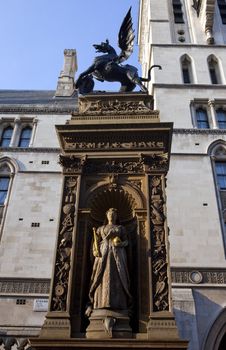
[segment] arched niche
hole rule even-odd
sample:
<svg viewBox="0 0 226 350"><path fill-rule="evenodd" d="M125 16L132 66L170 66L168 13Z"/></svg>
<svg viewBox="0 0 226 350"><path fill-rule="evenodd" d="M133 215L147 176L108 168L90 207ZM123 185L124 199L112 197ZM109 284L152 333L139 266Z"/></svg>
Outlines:
<svg viewBox="0 0 226 350"><path fill-rule="evenodd" d="M92 255L93 233L93 227L98 228L96 227L102 226L106 218L106 211L110 208L116 208L118 213L119 224L123 225L126 229L128 239L127 256L129 273L131 278L131 292L134 301L133 314L131 325L134 332L138 332L139 326L139 271L138 271L140 256L138 251L138 247L140 243L140 239L138 232L138 222L136 213L140 210L145 211L145 199L140 187L139 181L117 183L113 181L103 181L89 188L84 197L86 201L81 203L87 208L87 228L85 245L87 250L84 268L85 273L84 280L84 288L82 304L83 315L87 303L89 287L89 283L92 271L94 259ZM87 325L87 321L82 314L82 331L85 332Z"/></svg>
<svg viewBox="0 0 226 350"><path fill-rule="evenodd" d="M225 306L213 323L210 328L207 335L203 345L202 350L221 350L225 349L224 345L226 344L226 336L225 338L226 330L226 308Z"/></svg>

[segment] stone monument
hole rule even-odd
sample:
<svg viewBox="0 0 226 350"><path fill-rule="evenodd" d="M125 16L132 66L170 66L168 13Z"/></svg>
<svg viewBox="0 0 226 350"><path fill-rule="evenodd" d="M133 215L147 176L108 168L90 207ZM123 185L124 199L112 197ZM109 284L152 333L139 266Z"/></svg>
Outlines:
<svg viewBox="0 0 226 350"><path fill-rule="evenodd" d="M98 51L106 54L97 57L89 68L79 76L76 86L81 94L79 98L79 109L65 125L57 125L56 128L62 153L59 160L63 170L64 181L53 277L48 312L39 338L30 341L35 349L91 349L95 348L172 349L187 349L187 342L179 339L176 324L172 312L167 217L165 188L166 184L166 176L169 166L172 129L172 123L160 123L159 112L153 110L153 100L142 83L150 79L139 78L136 67L120 64L132 54L134 36L131 15L129 10L119 31L119 46L122 52L118 55L108 41L94 46ZM95 93L93 78L100 80L117 81L121 83L120 93ZM142 89L141 93L131 92L137 84Z"/></svg>

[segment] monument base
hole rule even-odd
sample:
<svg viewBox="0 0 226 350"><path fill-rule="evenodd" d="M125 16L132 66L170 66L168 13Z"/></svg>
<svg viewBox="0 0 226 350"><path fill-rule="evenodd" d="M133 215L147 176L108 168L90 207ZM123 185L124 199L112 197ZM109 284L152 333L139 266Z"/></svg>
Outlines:
<svg viewBox="0 0 226 350"><path fill-rule="evenodd" d="M95 309L92 313L89 319L90 323L87 329L86 334L86 338L93 339L99 339L120 338L132 338L132 330L129 324L130 319L129 319L127 311L115 311L107 309Z"/></svg>
<svg viewBox="0 0 226 350"><path fill-rule="evenodd" d="M170 341L157 340L155 341L144 340L130 339L103 339L99 340L89 339L61 339L57 340L43 339L30 339L31 345L35 350L66 350L74 349L81 350L107 349L109 350L122 349L145 350L149 349L156 350L162 349L175 350L187 349L188 345L187 341L180 340Z"/></svg>

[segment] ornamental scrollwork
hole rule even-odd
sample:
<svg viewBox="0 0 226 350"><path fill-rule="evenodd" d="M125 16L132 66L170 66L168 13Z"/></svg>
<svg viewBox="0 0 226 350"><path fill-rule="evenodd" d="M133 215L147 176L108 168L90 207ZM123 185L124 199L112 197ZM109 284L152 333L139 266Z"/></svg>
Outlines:
<svg viewBox="0 0 226 350"><path fill-rule="evenodd" d="M165 226L165 217L164 210L165 202L163 192L163 186L164 176L154 176L150 178L150 210L151 232L151 242L152 272L153 300L153 311L160 311L169 310L169 289L168 282L167 259L166 247Z"/></svg>
<svg viewBox="0 0 226 350"><path fill-rule="evenodd" d="M66 304L67 300L68 286L69 276L71 265L72 236L74 225L74 219L76 198L77 182L77 178L70 176L64 178L65 180L63 198L59 231L56 258L54 278L52 299L51 302L51 311L66 311L67 306Z"/></svg>

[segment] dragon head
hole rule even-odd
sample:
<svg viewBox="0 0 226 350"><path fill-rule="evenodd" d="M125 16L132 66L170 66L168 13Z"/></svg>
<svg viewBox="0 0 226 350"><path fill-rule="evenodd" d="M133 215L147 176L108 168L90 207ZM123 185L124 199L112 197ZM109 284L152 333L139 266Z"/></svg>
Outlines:
<svg viewBox="0 0 226 350"><path fill-rule="evenodd" d="M93 45L93 46L96 50L97 54L99 52L105 53L108 53L110 51L111 47L109 43L109 41L110 40L106 39L106 42L101 42L101 44L100 45L96 44Z"/></svg>

